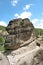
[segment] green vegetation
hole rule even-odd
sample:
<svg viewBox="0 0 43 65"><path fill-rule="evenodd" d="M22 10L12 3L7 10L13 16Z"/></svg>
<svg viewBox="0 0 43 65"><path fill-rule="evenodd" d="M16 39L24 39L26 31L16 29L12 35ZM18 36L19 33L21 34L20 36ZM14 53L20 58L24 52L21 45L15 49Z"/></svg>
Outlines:
<svg viewBox="0 0 43 65"><path fill-rule="evenodd" d="M2 36L0 36L0 51L5 51L4 45L5 41L4 37Z"/></svg>
<svg viewBox="0 0 43 65"><path fill-rule="evenodd" d="M4 45L5 41L5 38L4 37L0 35L0 51L5 51ZM5 30L6 32L6 28L5 27L0 25L0 30L2 30L2 32L0 34L4 32Z"/></svg>
<svg viewBox="0 0 43 65"><path fill-rule="evenodd" d="M24 21L20 22L20 25L23 26L24 25Z"/></svg>
<svg viewBox="0 0 43 65"><path fill-rule="evenodd" d="M0 45L0 51L5 51L5 48L4 47Z"/></svg>
<svg viewBox="0 0 43 65"><path fill-rule="evenodd" d="M0 45L3 45L5 41L4 37L2 36L0 36Z"/></svg>
<svg viewBox="0 0 43 65"><path fill-rule="evenodd" d="M36 37L40 36L38 35L43 36L43 29L36 28L34 29L35 31Z"/></svg>
<svg viewBox="0 0 43 65"><path fill-rule="evenodd" d="M6 27L2 26L0 26L0 30L5 31L6 31Z"/></svg>

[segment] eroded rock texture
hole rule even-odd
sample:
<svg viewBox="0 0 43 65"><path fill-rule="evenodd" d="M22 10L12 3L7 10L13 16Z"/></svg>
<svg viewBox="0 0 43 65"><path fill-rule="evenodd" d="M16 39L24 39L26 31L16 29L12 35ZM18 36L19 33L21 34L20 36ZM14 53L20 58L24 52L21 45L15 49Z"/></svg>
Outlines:
<svg viewBox="0 0 43 65"><path fill-rule="evenodd" d="M35 37L34 30L34 26L33 25L28 18L24 18L26 19L15 19L10 21L6 29L8 31L9 35L6 36L6 38L5 47L9 49L14 49L18 48L22 46L21 44L24 44L24 41L26 41L30 39L32 35L33 38ZM33 40L34 40L35 39L33 39Z"/></svg>
<svg viewBox="0 0 43 65"><path fill-rule="evenodd" d="M0 65L10 65L8 58L0 51Z"/></svg>
<svg viewBox="0 0 43 65"><path fill-rule="evenodd" d="M24 50L18 49L18 51L16 50L11 52L11 54L7 56L9 60L10 64L11 65L43 65L43 48L39 47L35 47L37 48L32 49L34 50L26 51L26 48L24 54L23 51ZM23 49L23 48L22 47L22 49ZM27 47L27 49L28 49L28 48ZM21 52L20 53L20 51L21 51Z"/></svg>
<svg viewBox="0 0 43 65"><path fill-rule="evenodd" d="M15 19L10 21L6 29L7 30L9 34L7 36L6 34L5 46L7 49L11 49L5 53L8 54L6 56L9 61L10 65L43 65L43 49L40 45L39 42L37 42L34 31L34 27L32 23L31 23L29 19L25 18L27 19ZM11 50L12 49L14 50ZM4 62L5 62L5 61L4 60Z"/></svg>

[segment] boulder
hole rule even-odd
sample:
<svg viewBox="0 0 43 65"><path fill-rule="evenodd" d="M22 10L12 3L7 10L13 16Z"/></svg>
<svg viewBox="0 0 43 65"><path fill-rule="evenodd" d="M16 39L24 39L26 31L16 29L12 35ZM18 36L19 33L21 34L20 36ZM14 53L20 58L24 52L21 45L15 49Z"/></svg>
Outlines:
<svg viewBox="0 0 43 65"><path fill-rule="evenodd" d="M5 45L6 48L11 49L16 49L22 46L21 44L24 44L24 42L30 40L31 36L33 38L30 42L35 39L34 26L33 25L28 18L23 19L19 18L20 19L14 19L10 21L6 29L8 31L9 35L6 36Z"/></svg>

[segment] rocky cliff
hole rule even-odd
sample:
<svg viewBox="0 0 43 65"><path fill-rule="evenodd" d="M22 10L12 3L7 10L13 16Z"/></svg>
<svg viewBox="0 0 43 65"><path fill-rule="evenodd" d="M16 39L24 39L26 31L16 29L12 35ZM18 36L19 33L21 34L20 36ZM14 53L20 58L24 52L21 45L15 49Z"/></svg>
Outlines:
<svg viewBox="0 0 43 65"><path fill-rule="evenodd" d="M20 47L24 45L25 45L24 42L29 40L31 37L32 35L32 40L30 42L33 40L34 40L35 36L34 31L34 26L33 25L28 18L22 19L18 18L20 19L14 19L10 21L6 29L8 31L9 35L6 36L6 38L5 47L9 49L15 49Z"/></svg>

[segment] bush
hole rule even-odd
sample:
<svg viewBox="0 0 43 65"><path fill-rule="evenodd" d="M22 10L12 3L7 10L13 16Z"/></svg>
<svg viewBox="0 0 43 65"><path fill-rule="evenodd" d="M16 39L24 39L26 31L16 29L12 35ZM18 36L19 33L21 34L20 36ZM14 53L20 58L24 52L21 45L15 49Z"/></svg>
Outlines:
<svg viewBox="0 0 43 65"><path fill-rule="evenodd" d="M0 30L5 31L6 31L6 27L2 26L0 26Z"/></svg>
<svg viewBox="0 0 43 65"><path fill-rule="evenodd" d="M0 45L3 45L5 41L4 37L2 36L0 36Z"/></svg>
<svg viewBox="0 0 43 65"><path fill-rule="evenodd" d="M4 47L0 45L0 51L5 51L5 48Z"/></svg>
<svg viewBox="0 0 43 65"><path fill-rule="evenodd" d="M4 45L5 41L4 37L2 36L0 36L0 51L5 51Z"/></svg>

